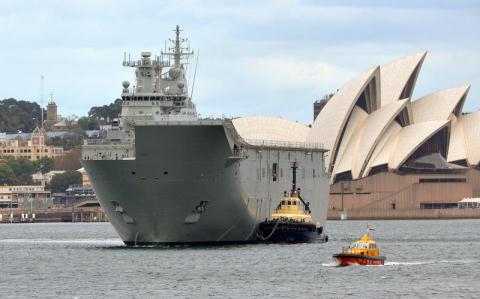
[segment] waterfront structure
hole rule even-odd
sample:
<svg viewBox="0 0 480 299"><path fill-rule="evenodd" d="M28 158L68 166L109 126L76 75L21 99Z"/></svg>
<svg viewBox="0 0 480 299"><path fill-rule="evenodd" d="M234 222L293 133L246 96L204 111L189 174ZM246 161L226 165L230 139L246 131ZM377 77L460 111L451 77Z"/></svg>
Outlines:
<svg viewBox="0 0 480 299"><path fill-rule="evenodd" d="M24 141L23 139L18 137L13 139L4 139L0 144L0 160L7 156L11 156L15 158L23 157L33 161L45 157L54 158L63 154L63 148L61 147L49 146L45 144L45 139L46 135L44 131L37 127L30 135L28 140Z"/></svg>
<svg viewBox="0 0 480 299"><path fill-rule="evenodd" d="M10 186L0 186L0 207L5 208L17 207L19 205L31 201L36 201L40 200L44 201L50 199L51 195L50 191L44 189L44 186L38 185L26 185Z"/></svg>
<svg viewBox="0 0 480 299"><path fill-rule="evenodd" d="M32 179L34 183L39 183L43 186L44 186L48 183L50 183L54 175L55 176L57 174L62 174L66 172L63 170L52 170L48 172L43 174L40 172L39 172L32 174Z"/></svg>
<svg viewBox="0 0 480 299"><path fill-rule="evenodd" d="M140 60L132 61L125 56L124 66L135 68L136 84L131 90L129 81L123 82L121 116L104 139L87 140L82 151L82 164L87 172L103 209L123 241L129 245L144 244L211 243L249 242L255 240L259 223L269 217L275 207L277 196L290 188L292 163L296 162L299 168L298 186L302 189L302 195L310 204L312 220L320 226L325 226L329 178L324 165L324 149L321 143L306 143L309 127L283 118L258 116L231 119L221 118L200 118L197 114L188 89L186 77L186 59L194 54L183 46L178 25L172 47L153 59L150 52L142 52Z"/></svg>
<svg viewBox="0 0 480 299"><path fill-rule="evenodd" d="M82 174L82 185L85 187L91 186L90 180L88 175L84 168L83 167L79 169L78 170L76 170Z"/></svg>
<svg viewBox="0 0 480 299"><path fill-rule="evenodd" d="M57 206L67 207L79 205L83 202L88 202L90 206L99 206L96 197L94 190L91 186L85 186L81 184L74 184L76 185L71 185L62 193L55 193L51 196L53 196L53 204Z"/></svg>
<svg viewBox="0 0 480 299"><path fill-rule="evenodd" d="M434 92L412 101L412 96L416 81L427 52L420 52L396 60L383 66L376 66L360 74L342 87L331 97L317 117L308 135L308 142L323 142L329 151L326 162L331 178L329 216L336 219L346 209L350 218L373 218L416 217L418 210L452 208L457 207L457 202L463 198L480 196L480 112L468 113L462 111L470 86L466 85Z"/></svg>
<svg viewBox="0 0 480 299"><path fill-rule="evenodd" d="M469 209L469 208L474 209L480 209L480 198L465 198L458 202L458 208Z"/></svg>

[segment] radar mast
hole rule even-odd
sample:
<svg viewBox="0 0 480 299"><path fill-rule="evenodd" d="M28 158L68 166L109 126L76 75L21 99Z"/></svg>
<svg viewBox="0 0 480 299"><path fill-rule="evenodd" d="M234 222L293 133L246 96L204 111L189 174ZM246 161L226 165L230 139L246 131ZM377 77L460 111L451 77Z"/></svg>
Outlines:
<svg viewBox="0 0 480 299"><path fill-rule="evenodd" d="M173 67L177 68L182 66L182 58L186 56L186 59L194 54L191 50L189 45L183 46L186 43L190 41L186 38L180 38L180 32L183 31L178 24L176 27L173 31L174 31L176 36L175 40L169 39L169 40L173 45L173 47L166 48L166 45L164 51L161 51L162 61L164 56L168 57L169 61L173 56L173 60L174 64Z"/></svg>

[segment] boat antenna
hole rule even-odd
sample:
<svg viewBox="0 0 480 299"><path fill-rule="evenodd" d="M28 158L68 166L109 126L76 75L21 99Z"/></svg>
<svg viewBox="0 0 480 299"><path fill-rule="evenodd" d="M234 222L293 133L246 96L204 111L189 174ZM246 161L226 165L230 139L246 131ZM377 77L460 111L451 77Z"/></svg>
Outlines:
<svg viewBox="0 0 480 299"><path fill-rule="evenodd" d="M291 195L294 195L296 190L297 192L298 190L297 196L300 200L304 206L304 210L308 212L312 212L311 211L309 207L310 203L305 201L301 196L300 193L300 189L297 190L296 183L296 178L298 166L296 161L292 162L292 168L291 166L293 178L292 179L292 184Z"/></svg>
<svg viewBox="0 0 480 299"><path fill-rule="evenodd" d="M370 232L374 232L375 230L375 228L370 226L367 221L367 235L370 235Z"/></svg>
<svg viewBox="0 0 480 299"><path fill-rule="evenodd" d="M187 66L188 70L187 70L188 72L187 85L188 87L190 82L192 71L192 67L190 67L190 63L189 62L190 56L187 56ZM192 52L193 54L193 51Z"/></svg>
<svg viewBox="0 0 480 299"><path fill-rule="evenodd" d="M296 161L292 162L292 168L291 166L293 178L292 179L292 185L291 194L293 195L295 193L296 189L296 177L298 166Z"/></svg>
<svg viewBox="0 0 480 299"><path fill-rule="evenodd" d="M193 95L195 83L197 69L199 57L200 49L198 49L197 54L197 58L196 60L194 73L192 85L192 89L190 97L191 101L193 99Z"/></svg>

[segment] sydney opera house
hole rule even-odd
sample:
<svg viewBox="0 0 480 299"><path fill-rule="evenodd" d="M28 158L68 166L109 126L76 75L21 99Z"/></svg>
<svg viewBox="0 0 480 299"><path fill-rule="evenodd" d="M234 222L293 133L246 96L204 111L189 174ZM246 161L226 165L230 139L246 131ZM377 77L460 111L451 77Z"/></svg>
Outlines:
<svg viewBox="0 0 480 299"><path fill-rule="evenodd" d="M453 209L462 198L480 197L480 112L466 113L462 110L470 88L468 85L437 91L414 100L412 96L416 81L427 53L421 52L394 61L382 66L376 66L360 74L348 82L333 95L323 107L308 133L307 142L322 142L329 151L326 155L326 166L331 175L329 218L335 218L345 209L349 218L415 218L462 217L464 212Z"/></svg>

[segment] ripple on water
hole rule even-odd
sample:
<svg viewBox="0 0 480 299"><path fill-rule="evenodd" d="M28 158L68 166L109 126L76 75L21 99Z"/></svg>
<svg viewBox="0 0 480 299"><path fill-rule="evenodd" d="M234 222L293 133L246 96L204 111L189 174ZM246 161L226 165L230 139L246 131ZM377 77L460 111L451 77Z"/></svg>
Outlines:
<svg viewBox="0 0 480 299"><path fill-rule="evenodd" d="M370 221L376 228L376 234L382 253L388 257L384 266L364 267L360 266L338 267L332 255L362 234L365 226L365 221L329 222L327 226L330 241L325 244L215 246L203 247L131 248L124 246L109 224L62 224L0 225L0 251L2 255L2 276L0 283L3 297L32 297L169 297L176 296L193 298L204 297L343 297L347 296L384 298L399 297L467 297L480 292L479 273L480 259L475 249L480 247L480 239L477 234L480 220L454 220L450 221ZM463 235L451 241L448 236Z"/></svg>

